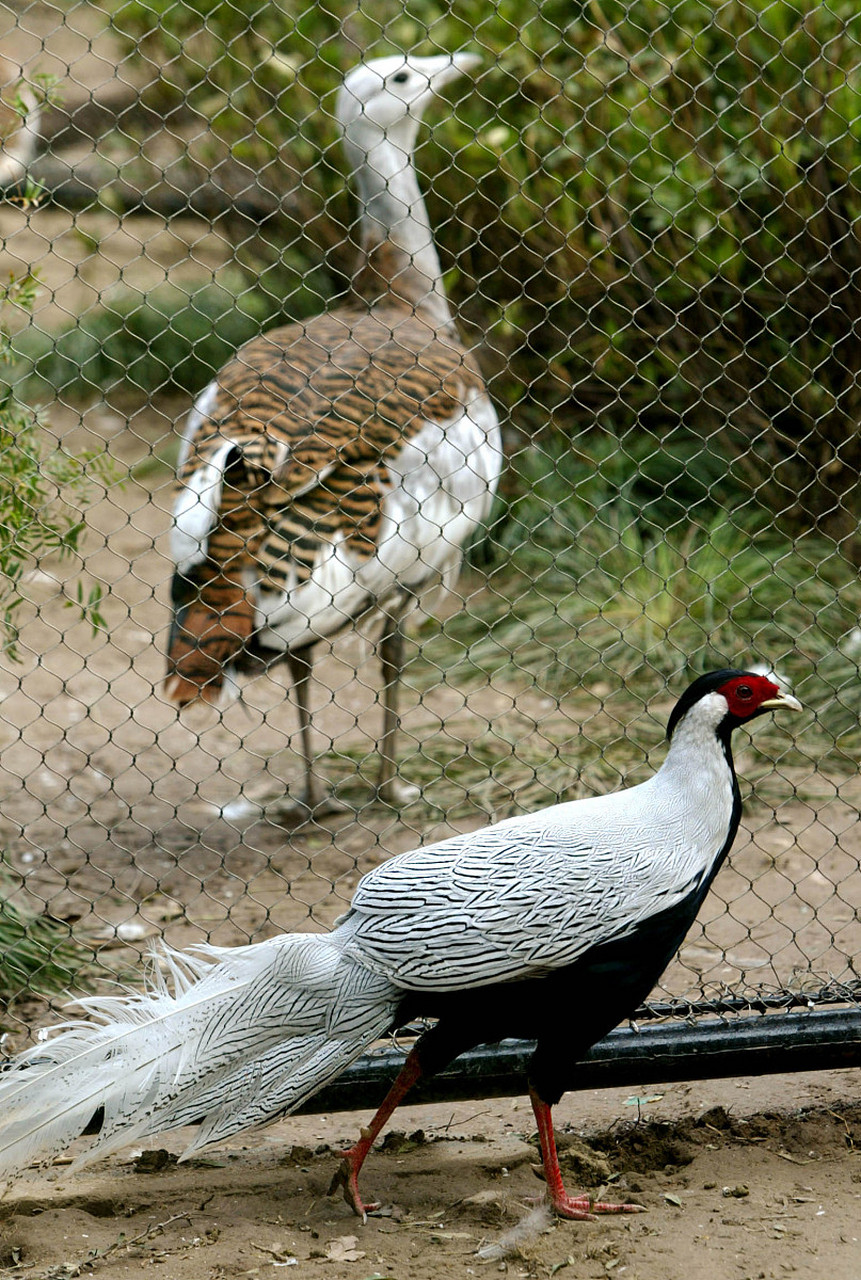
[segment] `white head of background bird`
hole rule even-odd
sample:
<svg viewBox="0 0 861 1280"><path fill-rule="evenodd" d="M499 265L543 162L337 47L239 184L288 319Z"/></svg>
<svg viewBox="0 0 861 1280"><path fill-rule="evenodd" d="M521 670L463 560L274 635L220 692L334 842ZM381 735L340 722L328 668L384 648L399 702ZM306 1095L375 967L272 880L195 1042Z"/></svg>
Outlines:
<svg viewBox="0 0 861 1280"><path fill-rule="evenodd" d="M425 57L397 54L362 63L348 73L338 96L337 117L344 131L346 149L353 163L368 153L384 139L408 155L413 151L419 124L426 108L445 86L479 65L481 60L478 55L459 52Z"/></svg>

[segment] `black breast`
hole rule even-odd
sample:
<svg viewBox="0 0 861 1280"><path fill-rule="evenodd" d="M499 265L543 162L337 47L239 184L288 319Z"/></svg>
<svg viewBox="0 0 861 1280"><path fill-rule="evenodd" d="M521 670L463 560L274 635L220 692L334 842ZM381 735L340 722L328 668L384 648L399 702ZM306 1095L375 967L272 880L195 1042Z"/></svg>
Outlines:
<svg viewBox="0 0 861 1280"><path fill-rule="evenodd" d="M571 965L543 977L454 992L407 994L399 1011L398 1026L420 1015L439 1019L421 1039L417 1047L425 1076L435 1074L466 1049L510 1037L539 1041L530 1065L529 1081L541 1098L551 1105L576 1084L576 1065L588 1049L633 1012L649 994L678 949L696 915L708 885L699 887L680 903L638 924L628 936L595 946Z"/></svg>

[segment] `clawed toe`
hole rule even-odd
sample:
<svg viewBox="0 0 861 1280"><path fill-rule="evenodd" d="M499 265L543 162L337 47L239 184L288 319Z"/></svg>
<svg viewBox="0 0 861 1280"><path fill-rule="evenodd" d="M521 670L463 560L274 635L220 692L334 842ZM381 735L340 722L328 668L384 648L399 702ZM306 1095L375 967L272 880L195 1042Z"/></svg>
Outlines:
<svg viewBox="0 0 861 1280"><path fill-rule="evenodd" d="M551 1201L551 1207L558 1216L571 1220L597 1220L598 1215L646 1212L645 1207L634 1203L614 1203L592 1200L588 1195L570 1196L566 1194Z"/></svg>
<svg viewBox="0 0 861 1280"><path fill-rule="evenodd" d="M421 788L398 777L394 777L380 783L377 789L378 799L394 808L403 808L421 799L422 793Z"/></svg>
<svg viewBox="0 0 861 1280"><path fill-rule="evenodd" d="M530 1203L547 1204L556 1215L568 1220L585 1221L596 1221L599 1215L647 1212L646 1207L635 1203L615 1203L592 1200L588 1195L572 1196L565 1193L555 1197L541 1196L527 1198Z"/></svg>
<svg viewBox="0 0 861 1280"><path fill-rule="evenodd" d="M368 1216L379 1211L381 1207L381 1202L364 1203L359 1194L357 1183L357 1170L354 1163L355 1157L355 1150L351 1149L344 1153L344 1157L333 1177L327 1194L332 1197L340 1189L346 1202L356 1215L366 1222Z"/></svg>

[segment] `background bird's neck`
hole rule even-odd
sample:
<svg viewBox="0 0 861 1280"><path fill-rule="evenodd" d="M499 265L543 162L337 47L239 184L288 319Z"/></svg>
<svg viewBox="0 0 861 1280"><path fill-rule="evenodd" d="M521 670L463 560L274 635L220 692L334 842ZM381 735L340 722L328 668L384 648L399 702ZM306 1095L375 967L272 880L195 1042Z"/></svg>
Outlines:
<svg viewBox="0 0 861 1280"><path fill-rule="evenodd" d="M425 314L439 328L452 328L452 319L442 282L440 265L423 199L420 192L411 157L388 139L383 139L368 151L356 174L356 183L361 207L361 250L358 266L352 282L353 293L371 304L394 295Z"/></svg>

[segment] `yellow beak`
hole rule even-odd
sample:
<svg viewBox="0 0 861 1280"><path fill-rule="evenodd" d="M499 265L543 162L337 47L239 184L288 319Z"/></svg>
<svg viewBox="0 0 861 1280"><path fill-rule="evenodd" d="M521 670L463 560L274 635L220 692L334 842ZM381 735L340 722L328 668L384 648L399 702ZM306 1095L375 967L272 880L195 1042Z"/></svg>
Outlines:
<svg viewBox="0 0 861 1280"><path fill-rule="evenodd" d="M762 709L787 709L795 711L799 711L803 710L801 702L788 692L783 692L775 697L764 701L760 704Z"/></svg>

